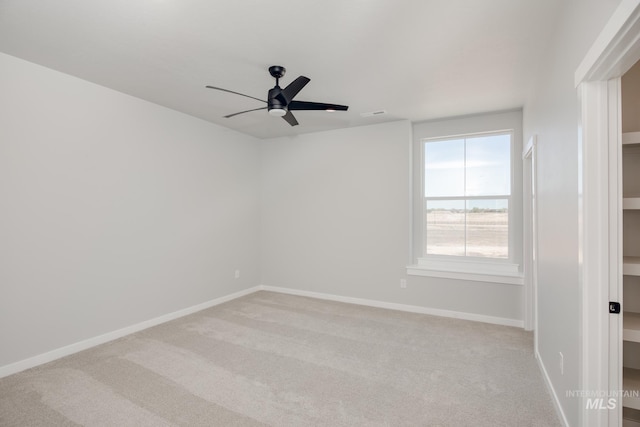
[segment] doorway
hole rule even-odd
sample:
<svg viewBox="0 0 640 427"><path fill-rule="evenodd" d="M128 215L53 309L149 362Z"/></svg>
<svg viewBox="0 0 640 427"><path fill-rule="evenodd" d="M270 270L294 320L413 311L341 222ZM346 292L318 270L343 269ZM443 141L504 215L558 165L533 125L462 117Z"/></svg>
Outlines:
<svg viewBox="0 0 640 427"><path fill-rule="evenodd" d="M614 397L622 387L622 314L610 312L610 302L621 302L622 253L621 236L621 206L620 153L622 141L620 115L621 78L640 58L640 2L622 2L593 45L576 71L575 82L581 107L580 140L580 207L579 211L580 250L581 324L581 389L588 392L603 393ZM622 402L618 398L615 406L596 411L588 407L588 395L583 398L580 426L622 426Z"/></svg>

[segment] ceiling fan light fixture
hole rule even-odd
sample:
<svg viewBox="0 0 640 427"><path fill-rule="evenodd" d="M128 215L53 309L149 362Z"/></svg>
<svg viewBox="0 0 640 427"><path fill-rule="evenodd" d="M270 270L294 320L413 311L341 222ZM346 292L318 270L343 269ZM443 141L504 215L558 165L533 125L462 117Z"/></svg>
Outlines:
<svg viewBox="0 0 640 427"><path fill-rule="evenodd" d="M337 112L336 111L336 110L332 108L328 108L324 111L331 113Z"/></svg>
<svg viewBox="0 0 640 427"><path fill-rule="evenodd" d="M273 108L269 110L269 114L272 116L278 117L282 117L286 115L287 111L285 109L281 108Z"/></svg>

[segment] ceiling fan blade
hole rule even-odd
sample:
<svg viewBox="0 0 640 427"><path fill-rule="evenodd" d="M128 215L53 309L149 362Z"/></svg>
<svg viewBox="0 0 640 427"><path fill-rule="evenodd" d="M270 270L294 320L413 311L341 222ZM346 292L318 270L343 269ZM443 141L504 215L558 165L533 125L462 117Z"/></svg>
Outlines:
<svg viewBox="0 0 640 427"><path fill-rule="evenodd" d="M295 96L309 83L310 79L304 76L300 76L297 78L286 87L282 90L281 95L285 98L280 100L288 104L292 101Z"/></svg>
<svg viewBox="0 0 640 427"><path fill-rule="evenodd" d="M259 108L253 109L243 111L228 115L224 116L224 118L228 118L233 117L237 115L242 114L249 112L261 110L267 109L267 107L263 107Z"/></svg>
<svg viewBox="0 0 640 427"><path fill-rule="evenodd" d="M283 116L281 117L285 120L292 126L294 126L298 125L298 122L294 116L290 111L286 111L288 112Z"/></svg>
<svg viewBox="0 0 640 427"><path fill-rule="evenodd" d="M288 105L288 110L317 110L340 111L348 111L348 106L334 104L320 103L304 101L291 101Z"/></svg>
<svg viewBox="0 0 640 427"><path fill-rule="evenodd" d="M221 88L212 86L206 86L206 88L208 88L222 91L238 95L246 97L257 100L262 102L267 103L267 101L254 97L237 92Z"/></svg>

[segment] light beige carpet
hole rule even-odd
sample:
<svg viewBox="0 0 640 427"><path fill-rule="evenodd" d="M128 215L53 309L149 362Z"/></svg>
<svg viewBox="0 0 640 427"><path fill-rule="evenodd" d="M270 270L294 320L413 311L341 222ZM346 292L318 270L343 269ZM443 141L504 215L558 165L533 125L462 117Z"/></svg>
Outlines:
<svg viewBox="0 0 640 427"><path fill-rule="evenodd" d="M331 302L268 292L259 292L0 380L0 426L62 426L73 425L100 426L251 426L256 425L293 426L560 426L533 355L531 334L515 328Z"/></svg>

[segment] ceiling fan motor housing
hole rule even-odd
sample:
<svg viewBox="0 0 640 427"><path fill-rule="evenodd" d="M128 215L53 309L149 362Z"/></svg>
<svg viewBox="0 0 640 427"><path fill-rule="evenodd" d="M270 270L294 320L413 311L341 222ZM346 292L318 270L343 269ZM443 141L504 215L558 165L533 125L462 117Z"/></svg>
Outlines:
<svg viewBox="0 0 640 427"><path fill-rule="evenodd" d="M277 86L269 90L268 95L268 108L269 114L276 116L281 116L285 115L288 110L287 109L286 103L281 100L281 97L277 97L283 90L278 86Z"/></svg>

